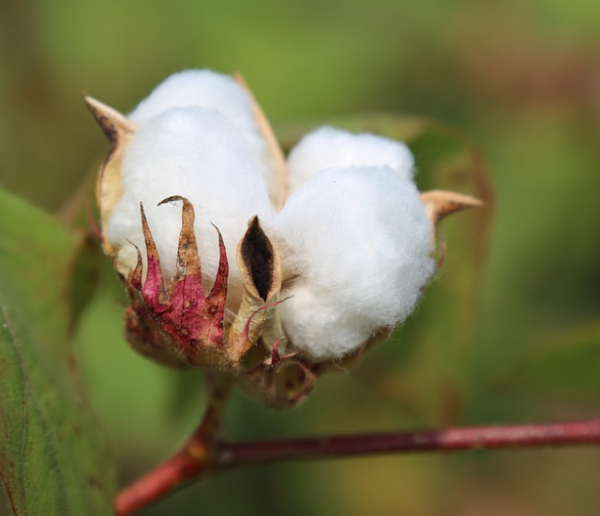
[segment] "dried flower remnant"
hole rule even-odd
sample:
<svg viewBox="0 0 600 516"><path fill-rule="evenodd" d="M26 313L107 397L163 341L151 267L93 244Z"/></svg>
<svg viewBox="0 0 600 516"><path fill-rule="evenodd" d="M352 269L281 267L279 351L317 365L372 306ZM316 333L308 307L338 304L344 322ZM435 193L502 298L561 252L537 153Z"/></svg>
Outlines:
<svg viewBox="0 0 600 516"><path fill-rule="evenodd" d="M87 96L88 105L113 147L99 174L97 186L104 249L125 281L131 302L126 314L127 339L137 351L163 364L176 367L202 366L230 373L248 394L280 409L298 404L307 396L322 373L355 360L408 317L435 271L435 226L442 216L481 203L468 196L440 191L419 194L414 182L414 161L405 144L370 134L352 134L326 126L305 136L290 154L286 162L264 115L241 79L203 70L182 72L167 79L127 117Z"/></svg>

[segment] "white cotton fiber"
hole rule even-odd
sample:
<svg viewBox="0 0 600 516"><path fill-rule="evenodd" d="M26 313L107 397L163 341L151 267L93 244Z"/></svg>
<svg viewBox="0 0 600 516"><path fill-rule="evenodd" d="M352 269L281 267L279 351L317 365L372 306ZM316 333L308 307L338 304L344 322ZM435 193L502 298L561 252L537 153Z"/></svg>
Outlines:
<svg viewBox="0 0 600 516"><path fill-rule="evenodd" d="M256 165L266 183L270 176L267 145L261 134L254 117L251 95L230 76L206 70L188 70L173 74L156 87L150 95L145 99L129 114L128 118L141 126L148 120L172 108L194 106L217 111L227 118L232 125L239 129L249 150L255 154Z"/></svg>
<svg viewBox="0 0 600 516"><path fill-rule="evenodd" d="M112 243L123 246L119 259L127 259L133 268L137 256L134 244L145 253L139 210L142 202L160 257L164 275L169 278L175 267L182 212L181 204L157 206L166 197L177 195L189 198L195 209L195 229L203 273L209 285L214 279L217 271L219 256L217 233L211 222L219 228L226 244L230 268L229 287L241 287L241 276L235 260L237 244L243 236L251 217L270 218L274 212L259 172L261 162L248 147L244 133L225 116L216 111L193 106L168 109L164 112L142 121L130 144L124 151L122 165L122 179L123 193L109 219L105 234Z"/></svg>
<svg viewBox="0 0 600 516"><path fill-rule="evenodd" d="M419 198L419 194L409 175L385 166L363 166L363 167L327 169L314 174L292 195L273 221L271 229L278 239L284 242L284 256L291 273L298 277L282 294L282 298L293 296L279 306L284 328L294 347L317 360L340 357L356 349L380 329L394 326L405 319L413 309L422 289L434 272L434 261L430 256L432 229Z"/></svg>
<svg viewBox="0 0 600 516"><path fill-rule="evenodd" d="M386 166L411 178L414 174L414 159L408 147L403 143L371 134L353 134L336 128L325 126L306 135L291 152L288 159L290 191L294 191L316 172L329 168L340 168L370 166Z"/></svg>
<svg viewBox="0 0 600 516"><path fill-rule="evenodd" d="M146 99L142 100L134 110L128 115L129 119L139 124L174 107L198 106L205 109L218 111L222 114L234 125L245 132L252 132L256 127L252 112L251 102L248 93L230 76L207 70L186 70L172 75L159 84Z"/></svg>
<svg viewBox="0 0 600 516"><path fill-rule="evenodd" d="M168 278L175 268L182 213L181 203L156 206L169 196L185 196L193 205L196 217L194 226L206 287L211 286L217 273L219 254L217 234L213 224L223 233L230 266L228 308L235 310L242 296L241 274L235 258L237 245L246 231L249 220L256 216L280 250L284 285L281 298L292 296L278 307L290 345L315 360L337 359L355 350L379 330L397 325L408 316L434 270L434 260L429 256L433 232L413 181L414 161L405 144L368 134L355 135L326 126L306 136L288 157L291 196L277 214L267 193L267 179L270 175L267 145L254 119L252 98L230 77L204 70L182 72L167 79L128 116L138 127L121 154L121 194L103 230L105 238L118 250L118 262L131 269L136 265L138 248L147 264L140 214L141 202L158 249L164 276Z"/></svg>

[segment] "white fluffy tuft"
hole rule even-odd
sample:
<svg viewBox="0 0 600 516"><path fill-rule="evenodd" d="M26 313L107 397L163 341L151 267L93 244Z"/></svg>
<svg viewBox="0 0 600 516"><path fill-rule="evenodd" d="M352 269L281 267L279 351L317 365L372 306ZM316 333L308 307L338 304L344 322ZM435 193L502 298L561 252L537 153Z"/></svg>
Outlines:
<svg viewBox="0 0 600 516"><path fill-rule="evenodd" d="M356 349L379 330L396 325L405 319L413 309L423 288L434 272L434 261L430 255L432 230L417 190L410 177L386 166L328 169L314 174L289 200L273 221L272 232L285 243L287 265L299 278L282 293L282 297L293 296L279 306L284 328L294 346L317 360L340 357Z"/></svg>
<svg viewBox="0 0 600 516"><path fill-rule="evenodd" d="M411 178L414 174L414 159L408 147L403 143L371 134L354 134L331 127L325 126L306 135L291 152L288 160L290 183L290 191L293 192L315 173L328 168L340 168L370 166L386 166Z"/></svg>
<svg viewBox="0 0 600 516"><path fill-rule="evenodd" d="M130 145L125 149L122 164L122 179L123 193L109 219L106 236L112 243L123 246L121 259L127 259L131 266L135 265L137 253L133 243L146 255L140 219L140 201L143 205L158 250L164 275L170 276L175 268L182 209L181 204L157 206L159 202L170 196L178 195L188 198L193 204L196 216L195 229L203 273L210 282L217 273L219 255L217 233L211 222L221 230L227 250L230 268L229 282L234 288L241 286L241 276L235 260L237 244L246 231L249 219L257 214L262 218L272 217L273 210L259 172L261 163L248 148L243 133L224 116L218 112L192 106L182 108L172 108L141 123Z"/></svg>
<svg viewBox="0 0 600 516"><path fill-rule="evenodd" d="M151 94L145 99L129 114L128 118L141 126L150 119L170 109L180 107L200 107L206 110L218 111L235 127L240 131L247 146L251 152L255 154L255 161L254 165L259 171L266 184L270 179L270 175L267 144L261 134L254 116L251 95L230 76L203 69L205 70L187 70L171 75L155 88Z"/></svg>
<svg viewBox="0 0 600 516"><path fill-rule="evenodd" d="M149 96L140 102L136 108L128 115L129 119L139 124L172 108L178 107L195 106L221 112L232 124L246 132L252 132L255 127L250 98L247 92L237 84L231 76L221 74L208 70L186 70L172 75L167 78L155 88Z"/></svg>

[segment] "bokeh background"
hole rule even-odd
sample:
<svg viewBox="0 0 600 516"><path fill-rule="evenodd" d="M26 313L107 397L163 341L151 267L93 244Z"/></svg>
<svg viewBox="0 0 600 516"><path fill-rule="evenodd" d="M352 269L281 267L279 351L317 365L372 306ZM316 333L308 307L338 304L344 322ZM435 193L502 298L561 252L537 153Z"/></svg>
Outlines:
<svg viewBox="0 0 600 516"><path fill-rule="evenodd" d="M69 220L65 207L82 188L107 148L106 141L83 105L83 90L126 113L169 73L191 67L209 67L222 72L242 71L272 123L284 133L290 122L338 119L367 112L426 116L456 127L480 147L490 166L495 195L494 209L457 215L445 224L448 247L447 263L415 314L389 343L374 351L356 370L327 377L304 407L285 413L271 412L236 394L227 416L225 434L238 440L359 431L375 431L455 425L545 421L599 415L600 402L600 3L592 0L467 1L307 0L302 2L225 0L218 2L25 0L0 2L0 185ZM274 465L235 471L194 485L147 511L148 515L238 514L551 515L598 515L600 450L580 449L391 457ZM74 329L74 346L96 410L111 439L123 484L175 451L197 422L203 401L202 373L170 373L131 353L121 336L124 295L106 261L100 258L96 289ZM455 156L474 155L461 135L450 148L436 136L412 141L423 186L434 187L436 174L474 165L454 163Z"/></svg>

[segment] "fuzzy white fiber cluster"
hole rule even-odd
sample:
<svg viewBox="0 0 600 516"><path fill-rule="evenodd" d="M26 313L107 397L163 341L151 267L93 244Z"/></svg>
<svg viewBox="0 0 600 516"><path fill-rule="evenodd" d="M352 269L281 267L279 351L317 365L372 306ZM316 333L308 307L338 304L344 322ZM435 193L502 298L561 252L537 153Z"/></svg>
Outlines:
<svg viewBox="0 0 600 516"><path fill-rule="evenodd" d="M230 268L229 284L234 299L242 284L240 271L235 260L236 246L245 233L249 219L257 214L262 219L270 219L275 213L266 191L262 174L266 164L266 148L252 114L252 106L248 94L229 77L204 70L182 72L167 79L128 116L139 126L131 142L124 152L121 170L123 193L109 219L106 237L112 242L123 247L120 257L132 265L136 263L137 251L129 242L145 250L140 221L140 203L142 203L158 250L164 274L169 277L175 268L181 219L181 206L156 205L169 196L180 195L189 199L195 208L195 230L204 275L209 286L217 274L219 256L218 239L213 223L221 231L228 252Z"/></svg>
<svg viewBox="0 0 600 516"><path fill-rule="evenodd" d="M288 161L290 181L294 191L274 221L274 231L286 244L286 262L296 280L281 295L290 297L280 308L285 330L295 347L304 351L316 359L336 358L353 351L380 329L395 326L406 318L414 308L422 289L434 272L434 260L430 257L432 230L413 180L414 160L409 150L404 144L369 134L354 135L328 126L306 135L290 154Z"/></svg>
<svg viewBox="0 0 600 516"><path fill-rule="evenodd" d="M166 276L174 270L182 207L155 205L170 195L181 195L192 201L196 214L195 229L207 285L214 280L218 263L217 237L211 222L222 232L230 261L229 293L239 300L241 285L240 272L233 257L250 218L257 214L268 235L280 247L285 285L281 297L290 297L278 307L286 333L292 346L317 361L339 358L355 350L378 331L398 324L409 315L435 268L431 253L432 230L413 180L414 161L405 144L368 134L355 135L326 126L306 136L293 150L288 158L290 196L281 211L276 213L267 195L265 145L253 117L249 95L229 77L207 71L187 71L166 79L129 117L140 126L123 157L122 173L123 191L105 230L107 238L129 250L134 265L137 251L128 241L144 249L138 207L143 202Z"/></svg>
<svg viewBox="0 0 600 516"><path fill-rule="evenodd" d="M414 160L412 154L406 145L396 141L370 134L354 134L331 127L325 126L306 135L296 147L291 151L288 159L290 192L294 191L311 176L318 171L334 167L344 168L386 166L412 179L414 175Z"/></svg>

